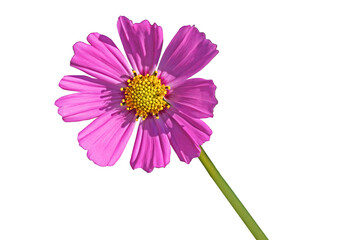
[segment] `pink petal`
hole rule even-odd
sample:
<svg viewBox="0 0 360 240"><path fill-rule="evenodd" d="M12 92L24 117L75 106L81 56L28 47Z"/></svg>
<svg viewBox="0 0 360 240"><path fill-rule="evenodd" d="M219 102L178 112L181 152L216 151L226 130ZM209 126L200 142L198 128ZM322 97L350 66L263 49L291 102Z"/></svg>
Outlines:
<svg viewBox="0 0 360 240"><path fill-rule="evenodd" d="M115 164L120 157L132 133L135 124L135 115L133 111L130 112L125 110L118 112L110 111L106 112L81 131L78 136L78 140L81 147L88 151L87 155L89 159L99 166L111 166Z"/></svg>
<svg viewBox="0 0 360 240"><path fill-rule="evenodd" d="M170 109L168 109L159 114L160 120L165 122L166 128L171 145L181 161L188 163L195 157L199 157L201 152L200 145L209 140L212 133L211 129L201 120L190 117L182 113L174 107L170 107Z"/></svg>
<svg viewBox="0 0 360 240"><path fill-rule="evenodd" d="M159 59L162 47L163 39L163 35L162 28L155 23L152 26L146 19L140 23L133 24L133 22L125 17L120 16L117 25L119 34L125 50L127 56L134 70L135 70L141 74L144 75L148 73L151 74L155 69Z"/></svg>
<svg viewBox="0 0 360 240"><path fill-rule="evenodd" d="M131 159L131 165L133 169L140 168L144 169L146 172L150 172L155 168L165 167L170 161L170 145L169 140L165 132L163 127L163 123L159 120L154 118L153 116L149 116L148 118L140 123L135 142Z"/></svg>
<svg viewBox="0 0 360 240"><path fill-rule="evenodd" d="M96 93L76 93L64 96L58 99L54 104L59 107L58 112L63 118L64 121L67 122L81 121L91 119L99 116L109 109L113 109L120 108L121 99L122 99L121 95L115 94L111 92L109 93L104 93L103 95Z"/></svg>
<svg viewBox="0 0 360 240"><path fill-rule="evenodd" d="M112 41L107 37L98 33L92 33L88 35L87 39L90 44L88 44L81 42L77 42L73 47L74 51L74 55L71 61L71 66L72 66L81 70L88 74L97 78L114 84L125 81L132 76L132 73L125 58L120 51Z"/></svg>
<svg viewBox="0 0 360 240"><path fill-rule="evenodd" d="M167 99L171 105L175 107L187 115L191 117L198 118L202 118L213 117L213 110L215 106L218 102L215 96L215 92L216 88L212 80L207 80L199 78L194 78L179 82L179 85L173 88L172 92L168 95Z"/></svg>
<svg viewBox="0 0 360 240"><path fill-rule="evenodd" d="M59 86L63 89L71 91L88 92L97 93L101 93L105 91L106 90L112 90L118 92L119 92L120 88L119 84L111 84L105 81L98 79L80 75L67 75L69 76L64 76L61 80L59 84Z"/></svg>
<svg viewBox="0 0 360 240"><path fill-rule="evenodd" d="M92 78L85 76L65 76L60 82L60 87L67 90L76 91L80 91L80 93L76 93L64 96L58 99L54 104L59 107L58 112L63 118L63 120L67 122L72 121L79 121L91 119L99 116L110 109L120 109L121 98L124 98L124 93L120 91L120 88L113 84L108 83L102 80Z"/></svg>
<svg viewBox="0 0 360 240"><path fill-rule="evenodd" d="M216 45L209 40L207 40L204 33L200 33L196 27L192 26L184 26L178 31L166 49L159 64L159 77L165 81L166 84L174 81L180 81L190 77L199 71L209 63L217 54Z"/></svg>

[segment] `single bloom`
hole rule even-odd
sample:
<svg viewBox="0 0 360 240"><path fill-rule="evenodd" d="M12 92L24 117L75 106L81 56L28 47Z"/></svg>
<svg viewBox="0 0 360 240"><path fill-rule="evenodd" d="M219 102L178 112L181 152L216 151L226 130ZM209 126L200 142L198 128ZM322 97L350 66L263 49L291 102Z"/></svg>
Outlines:
<svg viewBox="0 0 360 240"><path fill-rule="evenodd" d="M126 55L130 63L130 67L124 56L110 38L98 33L90 33L87 38L89 44L82 42L78 42L73 46L74 52L70 65L89 75L69 75L62 78L59 85L62 89L76 92L59 98L55 103L59 113L65 122L73 122L96 118L89 125L78 134L79 145L86 150L88 158L100 166L113 166L120 157L134 129L135 123L139 119L139 125L130 162L133 169L141 168L150 173L154 168L164 167L170 162L170 144L181 161L188 163L195 157L200 155L200 145L209 140L212 133L211 129L200 119L213 117L213 110L217 102L215 95L216 87L212 81L199 78L190 78L208 64L218 53L217 46L209 40L195 26L183 26L175 35L163 54L159 64L163 41L163 35L162 28L155 23L151 25L147 20L135 24L124 16L118 18L117 27Z"/></svg>

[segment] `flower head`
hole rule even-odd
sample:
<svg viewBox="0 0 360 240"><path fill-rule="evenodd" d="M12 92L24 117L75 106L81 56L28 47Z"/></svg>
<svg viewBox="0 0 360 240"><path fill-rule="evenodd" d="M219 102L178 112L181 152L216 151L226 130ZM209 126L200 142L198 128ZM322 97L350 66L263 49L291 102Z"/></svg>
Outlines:
<svg viewBox="0 0 360 240"><path fill-rule="evenodd" d="M131 135L137 120L139 120L139 126L130 162L133 169L142 168L149 173L156 167L164 167L170 162L170 144L181 161L188 163L195 157L200 155L200 145L209 140L212 131L200 118L213 117L213 109L217 103L213 81L199 78L190 78L210 62L218 52L215 45L193 26L184 26L176 34L165 51L158 66L163 42L162 28L155 24L151 25L147 20L134 24L125 17L119 17L117 26L122 43L131 67L115 44L107 37L98 33L91 33L87 39L89 44L79 42L74 45L74 55L71 61L71 66L81 70L91 76L77 75L64 76L59 85L63 89L77 92L60 98L55 103L59 108L58 112L66 122L79 121L97 118L78 134L78 140L81 147L88 151L87 157L99 166L110 166L116 163L120 157Z"/></svg>

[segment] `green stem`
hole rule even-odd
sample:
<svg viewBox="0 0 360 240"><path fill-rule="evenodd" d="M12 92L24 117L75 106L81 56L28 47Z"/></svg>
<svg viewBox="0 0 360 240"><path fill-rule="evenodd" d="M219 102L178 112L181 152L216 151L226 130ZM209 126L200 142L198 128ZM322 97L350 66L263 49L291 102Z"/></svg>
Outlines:
<svg viewBox="0 0 360 240"><path fill-rule="evenodd" d="M201 151L199 158L201 162L204 166L212 178L224 195L245 224L250 231L257 240L268 240L268 239L247 210L223 178L214 165L202 147L200 145Z"/></svg>

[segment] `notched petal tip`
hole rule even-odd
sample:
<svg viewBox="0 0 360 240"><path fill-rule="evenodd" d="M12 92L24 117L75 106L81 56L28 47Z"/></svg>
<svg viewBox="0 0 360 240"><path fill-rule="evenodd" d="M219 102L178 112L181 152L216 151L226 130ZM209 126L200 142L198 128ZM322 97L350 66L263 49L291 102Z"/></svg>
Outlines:
<svg viewBox="0 0 360 240"><path fill-rule="evenodd" d="M131 74L129 66L125 58L117 47L111 39L104 35L95 32L89 34L87 38L88 43L80 42L76 42L73 46L74 54L70 62L70 65L92 76L114 84L120 83L126 81Z"/></svg>
<svg viewBox="0 0 360 240"><path fill-rule="evenodd" d="M130 162L131 167L133 170L140 169L144 170L145 172L150 173L154 170L154 167L150 168L143 167L139 166L135 166L131 163Z"/></svg>
<svg viewBox="0 0 360 240"><path fill-rule="evenodd" d="M153 171L154 168L161 168L165 167L169 164L170 160L170 143L164 128L164 124L161 119L157 119L156 120L154 116L150 116L140 122L131 158L130 164L133 169L142 168L144 171L149 172Z"/></svg>
<svg viewBox="0 0 360 240"><path fill-rule="evenodd" d="M88 151L87 155L89 159L99 166L111 166L115 164L121 156L130 137L134 127L135 123L134 115L128 112L119 111L121 112L109 112L105 113L96 119L78 134L78 141L80 146L84 149Z"/></svg>
<svg viewBox="0 0 360 240"><path fill-rule="evenodd" d="M55 106L59 107L60 105L59 101L60 99L59 97L54 103Z"/></svg>
<svg viewBox="0 0 360 240"><path fill-rule="evenodd" d="M178 32L175 35L166 49L159 64L159 69L160 77L164 78L167 83L169 84L173 82L179 82L189 78L201 70L218 54L217 45L213 43L208 39L206 37L205 33L201 32L194 26L187 25L180 28Z"/></svg>
<svg viewBox="0 0 360 240"><path fill-rule="evenodd" d="M129 23L129 24L137 26L140 26L145 24L150 27L156 27L161 28L161 26L159 26L155 21L152 25L149 20L146 19L142 21L139 23L135 23L131 20L128 18L124 16L120 16L119 15L118 20L117 24L119 28L119 24Z"/></svg>
<svg viewBox="0 0 360 240"><path fill-rule="evenodd" d="M202 120L193 118L179 111L177 108L173 107L166 112L167 118L165 123L168 130L169 130L168 135L171 145L181 161L188 163L190 163L192 159L200 156L201 150L199 146L208 141L209 141L212 134L212 131Z"/></svg>
<svg viewBox="0 0 360 240"><path fill-rule="evenodd" d="M217 48L217 44L213 43L210 39L207 38L205 33L200 31L195 25L184 25L186 26L182 26L179 30L180 33L181 30L186 31L196 31L192 34L199 34L203 40L205 40L212 44L213 48L218 51ZM186 30L186 29L190 29L191 30Z"/></svg>
<svg viewBox="0 0 360 240"><path fill-rule="evenodd" d="M132 24L132 21L128 18L124 16L119 16L118 19L118 21L130 21Z"/></svg>
<svg viewBox="0 0 360 240"><path fill-rule="evenodd" d="M103 162L99 161L95 158L93 156L90 151L87 151L87 157L89 161L90 161L97 166L104 167L109 167L114 166L117 161L111 162ZM85 148L82 149L86 150ZM80 143L79 146L81 146Z"/></svg>
<svg viewBox="0 0 360 240"><path fill-rule="evenodd" d="M172 104L180 111L191 117L199 119L213 117L214 108L218 103L215 95L216 87L213 81L199 78L192 78L185 81L181 81L175 88L174 86L174 91L168 96L167 100Z"/></svg>
<svg viewBox="0 0 360 240"><path fill-rule="evenodd" d="M163 41L163 37L162 28L155 23L151 24L148 20L144 20L139 23L134 23L129 19L123 16L119 16L117 24L118 32L128 59L133 69L134 69L141 74L144 75L148 73L151 74L156 68L160 55Z"/></svg>

